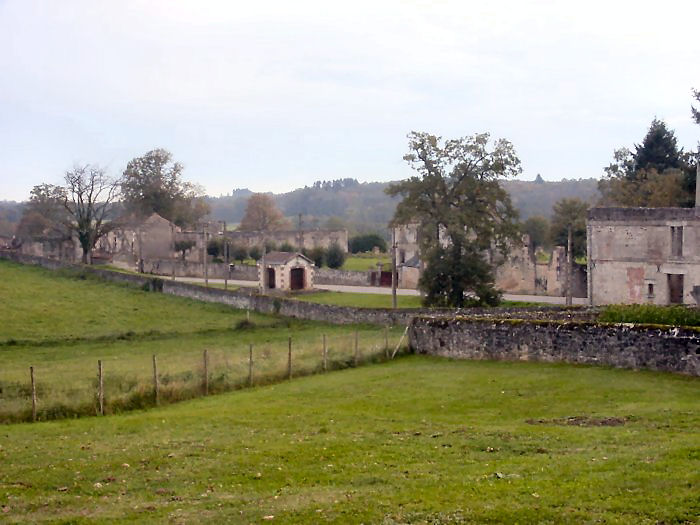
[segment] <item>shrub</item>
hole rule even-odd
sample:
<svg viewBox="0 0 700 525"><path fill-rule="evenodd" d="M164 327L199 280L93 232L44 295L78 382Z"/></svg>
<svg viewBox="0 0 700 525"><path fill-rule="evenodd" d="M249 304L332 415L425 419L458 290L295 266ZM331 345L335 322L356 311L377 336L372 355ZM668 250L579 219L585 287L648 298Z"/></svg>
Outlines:
<svg viewBox="0 0 700 525"><path fill-rule="evenodd" d="M314 262L315 266L322 267L325 261L326 251L321 247L317 247L307 250L303 250L303 254Z"/></svg>
<svg viewBox="0 0 700 525"><path fill-rule="evenodd" d="M274 251L277 251L277 244L273 241L269 240L264 242L265 249L267 253Z"/></svg>
<svg viewBox="0 0 700 525"><path fill-rule="evenodd" d="M262 252L261 248L257 246L252 246L254 247L250 248L249 253L248 253L251 258L256 261L260 260L261 256L262 256Z"/></svg>
<svg viewBox="0 0 700 525"><path fill-rule="evenodd" d="M280 251L285 252L295 252L296 250L290 243L286 242L285 242L279 247Z"/></svg>
<svg viewBox="0 0 700 525"><path fill-rule="evenodd" d="M600 321L607 322L630 323L653 324L679 326L700 326L700 309L687 307L678 305L672 306L644 305L610 305L605 307L599 317Z"/></svg>
<svg viewBox="0 0 700 525"><path fill-rule="evenodd" d="M378 247L381 252L387 252L387 244L384 238L383 238L378 234L366 234L352 237L349 240L349 249L351 253L369 252L373 250L374 247Z"/></svg>
<svg viewBox="0 0 700 525"><path fill-rule="evenodd" d="M233 260L237 260L242 263L248 256L248 251L245 246L235 245L231 247L231 257Z"/></svg>
<svg viewBox="0 0 700 525"><path fill-rule="evenodd" d="M208 255L215 257L220 257L224 255L223 240L219 238L209 240L207 247L207 251Z"/></svg>
<svg viewBox="0 0 700 525"><path fill-rule="evenodd" d="M345 254L338 244L334 242L329 248L326 254L326 263L329 268L338 269L344 264L345 260Z"/></svg>

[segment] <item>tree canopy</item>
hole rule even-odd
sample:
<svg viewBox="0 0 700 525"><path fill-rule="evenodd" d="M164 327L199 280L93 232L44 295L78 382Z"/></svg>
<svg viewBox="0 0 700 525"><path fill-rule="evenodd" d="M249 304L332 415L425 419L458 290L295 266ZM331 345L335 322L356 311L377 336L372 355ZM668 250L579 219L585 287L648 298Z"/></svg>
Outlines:
<svg viewBox="0 0 700 525"><path fill-rule="evenodd" d="M203 190L194 184L182 180L183 165L177 162L173 162L171 153L163 149L155 149L131 160L124 171L121 186L125 205L128 211L144 216L156 213L180 226L192 225L210 212L209 208L203 198Z"/></svg>
<svg viewBox="0 0 700 525"><path fill-rule="evenodd" d="M426 293L426 304L462 306L468 302L491 302L497 297L490 268L486 263L485 251L496 248L505 253L513 240L518 237L517 215L506 192L499 183L499 178L513 176L521 172L520 162L511 143L503 138L491 143L488 133L447 140L424 132L413 132L408 135L410 152L403 157L418 174L406 180L390 185L386 191L391 196L401 195L403 199L397 206L392 224L418 223L421 252L429 270L423 272L419 285Z"/></svg>
<svg viewBox="0 0 700 525"><path fill-rule="evenodd" d="M693 117L694 121L698 124L700 124L700 109L698 109L691 105L691 110ZM693 94L693 98L694 97L696 101L700 102L700 91L694 89L692 90Z"/></svg>
<svg viewBox="0 0 700 525"><path fill-rule="evenodd" d="M586 219L587 211L590 205L578 198L565 198L556 202L553 208L553 213L551 223L551 236L555 244L561 246L568 246L568 229L570 225L572 229L572 251L574 257L586 256Z"/></svg>
<svg viewBox="0 0 700 525"><path fill-rule="evenodd" d="M606 174L599 184L603 204L627 206L655 207L662 206L692 206L694 189L694 162L691 155L678 148L675 133L661 120L654 118L641 144L635 145L633 151L627 148L615 149L613 162L605 170Z"/></svg>
<svg viewBox="0 0 700 525"><path fill-rule="evenodd" d="M108 176L102 168L89 164L75 167L64 174L65 185L42 184L34 187L31 192L30 202L25 210L24 225L24 234L36 237L52 237L61 239L70 238L73 234L78 238L82 251L82 263L90 263L92 250L99 239L115 227L115 222L108 220L112 205L119 195L119 181Z"/></svg>
<svg viewBox="0 0 700 525"><path fill-rule="evenodd" d="M249 198L246 207L245 213L239 226L239 230L244 231L271 231L280 230L289 226L289 224L277 207L271 196L263 193L255 193Z"/></svg>

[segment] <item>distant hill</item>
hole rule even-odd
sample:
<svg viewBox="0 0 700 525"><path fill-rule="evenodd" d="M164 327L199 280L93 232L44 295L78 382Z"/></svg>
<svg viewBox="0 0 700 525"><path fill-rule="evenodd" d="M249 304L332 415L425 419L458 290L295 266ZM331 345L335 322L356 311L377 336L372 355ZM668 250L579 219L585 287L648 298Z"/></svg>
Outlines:
<svg viewBox="0 0 700 525"><path fill-rule="evenodd" d="M343 179L334 181L320 181L311 186L297 189L290 192L272 195L281 211L296 225L300 212L305 228L347 228L351 234L375 232L387 235L386 225L392 217L399 198L391 198L383 192L389 183L361 183L354 179ZM578 197L591 203L598 201L597 179L566 180L553 182L541 181L507 181L503 183L522 219L535 215L550 216L554 202L562 198ZM205 198L211 207L211 218L217 220L225 220L231 224L238 224L243 216L248 198L253 192L247 189L237 189L227 196ZM21 216L23 204L12 201L0 201L0 235L11 235Z"/></svg>
<svg viewBox="0 0 700 525"><path fill-rule="evenodd" d="M399 198L391 198L383 192L389 183L361 183L353 179L318 182L312 186L301 188L285 193L272 195L281 211L296 225L300 212L306 227L332 227L345 226L352 234L370 232L386 232L386 226L392 216ZM534 215L550 216L553 204L559 199L577 197L594 204L598 199L597 180L592 179L566 180L553 182L539 181L505 181L504 186L510 195L523 220ZM250 192L246 190L236 190L233 195L207 199L212 208L212 218L238 224L243 216Z"/></svg>

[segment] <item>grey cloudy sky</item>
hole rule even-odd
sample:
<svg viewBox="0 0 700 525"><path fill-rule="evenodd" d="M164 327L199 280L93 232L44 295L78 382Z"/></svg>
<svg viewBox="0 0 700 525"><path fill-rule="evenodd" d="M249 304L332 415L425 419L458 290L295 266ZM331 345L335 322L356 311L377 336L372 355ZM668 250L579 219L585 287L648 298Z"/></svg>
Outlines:
<svg viewBox="0 0 700 525"><path fill-rule="evenodd" d="M0 199L26 199L33 184L60 181L63 171L82 161L100 164L117 176L130 159L156 147L167 148L185 167L186 179L201 183L210 195L228 193L235 187L281 192L322 179L354 177L362 181L394 180L411 174L403 159L408 131L418 130L453 138L484 131L512 140L523 163L523 180L541 173L546 180L600 176L615 148L640 142L654 116L665 119L686 149L696 148L700 130L690 119L691 87L700 88L700 1L494 1L248 2L170 1L62 1L0 0Z"/></svg>

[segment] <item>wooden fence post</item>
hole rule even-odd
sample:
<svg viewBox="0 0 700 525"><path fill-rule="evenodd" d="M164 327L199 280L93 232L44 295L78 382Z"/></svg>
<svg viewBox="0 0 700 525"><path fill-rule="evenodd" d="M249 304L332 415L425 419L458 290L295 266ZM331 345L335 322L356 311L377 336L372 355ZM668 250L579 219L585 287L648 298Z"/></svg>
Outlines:
<svg viewBox="0 0 700 525"><path fill-rule="evenodd" d="M358 331L356 330L354 334L354 366L357 367L359 363L359 352L358 335Z"/></svg>
<svg viewBox="0 0 700 525"><path fill-rule="evenodd" d="M206 348L203 352L203 360L204 376L203 381L204 395L207 396L209 392L209 385L208 362L208 351Z"/></svg>
<svg viewBox="0 0 700 525"><path fill-rule="evenodd" d="M253 380L253 346L251 343L249 346L249 360L248 381L248 386L252 388Z"/></svg>
<svg viewBox="0 0 700 525"><path fill-rule="evenodd" d="M36 390L35 381L34 370L33 366L30 366L31 389L32 401L32 421L36 421L37 417L37 409L36 411L37 405Z"/></svg>
<svg viewBox="0 0 700 525"><path fill-rule="evenodd" d="M287 373L288 379L292 379L292 340L291 335L288 339L288 358Z"/></svg>
<svg viewBox="0 0 700 525"><path fill-rule="evenodd" d="M102 361L98 359L98 397L99 409L100 415L104 415L104 397L103 374L103 370Z"/></svg>
<svg viewBox="0 0 700 525"><path fill-rule="evenodd" d="M152 357L153 373L153 382L155 402L156 406L160 404L159 391L158 375L157 368L157 361L155 353Z"/></svg>
<svg viewBox="0 0 700 525"><path fill-rule="evenodd" d="M323 361L322 362L323 371L326 372L327 370L327 351L326 334L323 334L322 337L323 344L322 357Z"/></svg>
<svg viewBox="0 0 700 525"><path fill-rule="evenodd" d="M384 333L385 349L384 347L385 352L385 356L388 360L389 356L389 352L388 335L388 327L384 326Z"/></svg>

